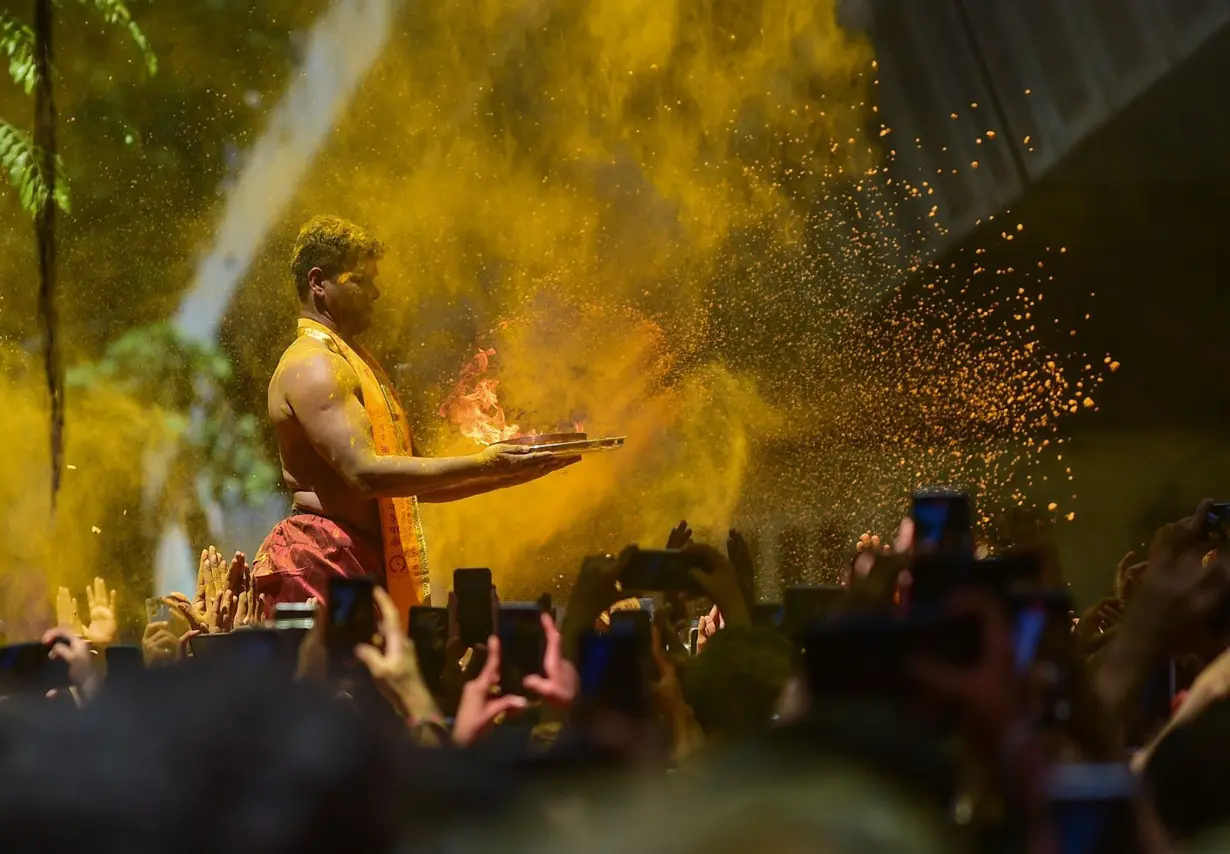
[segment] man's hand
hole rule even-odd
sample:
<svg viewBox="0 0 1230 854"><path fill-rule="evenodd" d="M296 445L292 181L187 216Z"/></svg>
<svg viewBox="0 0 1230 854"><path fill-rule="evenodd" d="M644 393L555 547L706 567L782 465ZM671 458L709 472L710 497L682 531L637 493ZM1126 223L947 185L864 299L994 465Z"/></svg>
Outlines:
<svg viewBox="0 0 1230 854"><path fill-rule="evenodd" d="M87 585L86 592L90 621L89 625L83 628L83 637L96 648L103 648L113 643L118 631L118 622L116 616L116 589L109 590L102 578L96 576L92 588Z"/></svg>
<svg viewBox="0 0 1230 854"><path fill-rule="evenodd" d="M1164 526L1157 531L1149 551L1148 566L1142 585L1141 606L1149 608L1161 623L1158 627L1169 635L1185 627L1204 626L1213 611L1230 593L1230 578L1225 561L1207 558L1211 548L1204 538L1204 523L1211 501L1205 500L1191 517Z"/></svg>
<svg viewBox="0 0 1230 854"><path fill-rule="evenodd" d="M561 635L549 613L543 612L540 618L546 638L546 644L543 662L544 677L533 673L523 678L523 684L525 688L535 693L547 703L563 708L570 707L579 689L579 677L575 668L562 654L562 642Z"/></svg>
<svg viewBox="0 0 1230 854"><path fill-rule="evenodd" d="M62 627L46 630L40 641L45 645L52 645L47 658L64 660L67 664L69 678L73 686L81 692L78 702L90 699L97 691L100 685L100 681L94 667L91 651L82 638ZM55 696L53 692L47 696Z"/></svg>
<svg viewBox="0 0 1230 854"><path fill-rule="evenodd" d="M143 657L147 667L157 666L174 662L177 657L179 646L179 638L170 630L166 621L157 621L148 623L143 633L142 642Z"/></svg>
<svg viewBox="0 0 1230 854"><path fill-rule="evenodd" d="M380 618L379 630L383 648L365 643L355 646L354 656L367 667L378 689L400 714L413 724L424 722L438 722L442 719L435 702L422 677L415 648L402 628L397 607L384 588L376 587L373 592Z"/></svg>
<svg viewBox="0 0 1230 854"><path fill-rule="evenodd" d="M1100 600L1088 609L1079 619L1073 631L1078 649L1087 656L1109 641L1115 629L1122 620L1126 604L1120 599L1109 597Z"/></svg>
<svg viewBox="0 0 1230 854"><path fill-rule="evenodd" d="M692 542L693 533L686 520L680 522L678 526L672 529L667 539L666 548L670 550L680 550Z"/></svg>
<svg viewBox="0 0 1230 854"><path fill-rule="evenodd" d="M750 547L741 533L737 530L730 529L727 544L727 556L736 573L749 608L755 601L755 569Z"/></svg>
<svg viewBox="0 0 1230 854"><path fill-rule="evenodd" d="M750 608L734 567L726 557L710 546L694 544L683 550L703 564L703 569L691 569L690 574L713 601L720 613L723 624L735 626L751 626Z"/></svg>
<svg viewBox="0 0 1230 854"><path fill-rule="evenodd" d="M77 601L67 587L59 587L57 592L56 605L56 618L57 626L66 629L79 637L83 632L83 626L79 617Z"/></svg>
<svg viewBox="0 0 1230 854"><path fill-rule="evenodd" d="M493 634L488 640L486 662L479 675L464 686L454 723L453 740L458 746L469 746L491 727L501 715L526 708L528 704L526 698L518 695L498 695L501 653L499 638Z"/></svg>
<svg viewBox="0 0 1230 854"><path fill-rule="evenodd" d="M565 613L563 631L565 656L572 660L575 653L575 644L581 633L594 628L600 616L625 595L618 588L619 579L628 561L637 550L635 546L629 546L617 557L602 555L585 557L573 587Z"/></svg>
<svg viewBox="0 0 1230 854"><path fill-rule="evenodd" d="M497 444L486 447L480 454L484 471L498 477L520 478L524 474L527 480L532 480L574 464L580 461L580 456L560 456L549 452L535 451L528 446Z"/></svg>

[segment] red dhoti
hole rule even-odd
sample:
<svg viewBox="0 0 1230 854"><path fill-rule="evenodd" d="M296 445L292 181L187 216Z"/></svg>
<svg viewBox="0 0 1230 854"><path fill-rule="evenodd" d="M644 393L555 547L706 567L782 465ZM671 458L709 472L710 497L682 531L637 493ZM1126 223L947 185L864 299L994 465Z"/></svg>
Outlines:
<svg viewBox="0 0 1230 854"><path fill-rule="evenodd" d="M273 527L253 562L253 582L256 594L265 596L266 614L271 613L274 605L281 602L303 602L313 597L322 604L326 602L330 578L367 578L380 585L385 583L384 557L380 536L328 518L307 513L295 513Z"/></svg>

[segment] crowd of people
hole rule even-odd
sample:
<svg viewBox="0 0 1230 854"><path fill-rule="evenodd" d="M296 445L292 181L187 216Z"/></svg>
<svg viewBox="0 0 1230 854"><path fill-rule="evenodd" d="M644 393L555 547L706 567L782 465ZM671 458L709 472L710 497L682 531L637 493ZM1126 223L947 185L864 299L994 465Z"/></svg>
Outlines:
<svg viewBox="0 0 1230 854"><path fill-rule="evenodd" d="M988 851L1073 852L1216 850L1230 806L1219 790L1222 733L1230 733L1230 569L1211 504L1205 501L1192 516L1159 529L1144 558L1124 557L1106 597L1077 617L1044 526L1020 517L1009 523L1008 549L984 559L921 553L908 517L891 545L863 539L840 588L788 588L781 603L756 602L752 554L735 531L724 550L693 542L686 522L670 533L668 550L585 557L566 603L502 603L492 587L487 639L472 638L473 601L451 592L447 609L416 608L406 615L378 585L346 613L327 601L272 606L258 594L245 556L203 551L196 591L153 600L140 646L117 636L116 593L99 578L87 589L84 613L68 589L58 592L56 625L36 642L4 648L0 711L0 837L5 851L383 852L436 850L738 852ZM661 571L664 590L646 590L646 555L685 570L685 579Z"/></svg>

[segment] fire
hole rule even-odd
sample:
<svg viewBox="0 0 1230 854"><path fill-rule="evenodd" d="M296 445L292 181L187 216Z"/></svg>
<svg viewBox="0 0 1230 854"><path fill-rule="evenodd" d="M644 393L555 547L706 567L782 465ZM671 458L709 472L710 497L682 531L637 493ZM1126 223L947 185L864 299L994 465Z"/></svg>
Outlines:
<svg viewBox="0 0 1230 854"><path fill-rule="evenodd" d="M487 376L491 358L497 350L480 348L472 360L463 368L456 385L443 402L439 411L440 416L457 425L463 435L482 445L494 444L520 435L518 425L506 424L506 417L496 392L499 382L497 378Z"/></svg>

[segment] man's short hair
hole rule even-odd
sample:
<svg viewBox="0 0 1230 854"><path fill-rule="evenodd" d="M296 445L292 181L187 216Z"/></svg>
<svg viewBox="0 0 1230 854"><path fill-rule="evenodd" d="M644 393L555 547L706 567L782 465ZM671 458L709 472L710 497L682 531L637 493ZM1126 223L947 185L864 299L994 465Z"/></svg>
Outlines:
<svg viewBox="0 0 1230 854"><path fill-rule="evenodd" d="M319 267L330 278L352 270L359 262L370 259L378 260L385 254L385 246L365 229L351 222L335 216L322 215L314 217L301 228L294 246L291 267L292 276L301 300L306 297L309 287L308 275L311 269Z"/></svg>

